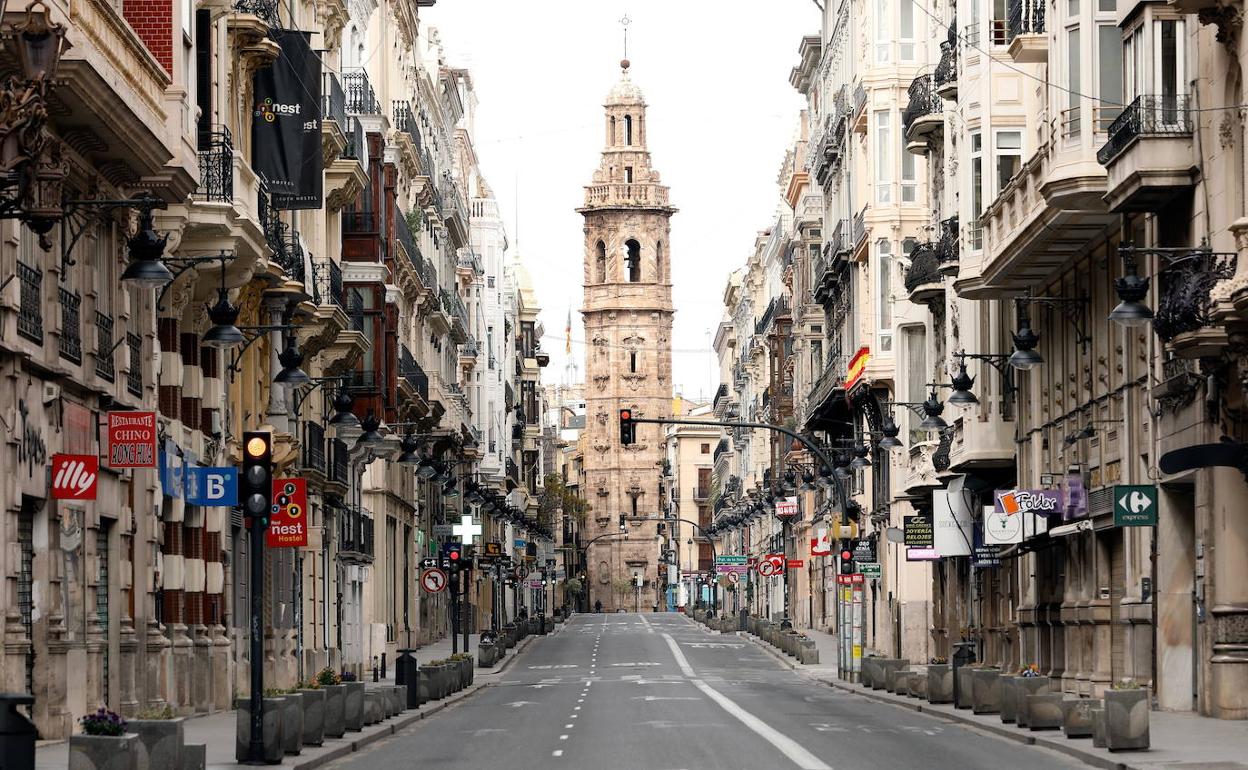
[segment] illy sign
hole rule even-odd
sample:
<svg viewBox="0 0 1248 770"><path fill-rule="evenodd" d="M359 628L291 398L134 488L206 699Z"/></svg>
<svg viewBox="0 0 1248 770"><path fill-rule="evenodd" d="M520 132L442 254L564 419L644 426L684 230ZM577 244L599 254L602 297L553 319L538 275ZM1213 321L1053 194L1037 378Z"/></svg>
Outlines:
<svg viewBox="0 0 1248 770"><path fill-rule="evenodd" d="M99 458L94 455L55 454L52 459L51 470L52 499L71 500L95 500L97 495L97 487L99 464Z"/></svg>

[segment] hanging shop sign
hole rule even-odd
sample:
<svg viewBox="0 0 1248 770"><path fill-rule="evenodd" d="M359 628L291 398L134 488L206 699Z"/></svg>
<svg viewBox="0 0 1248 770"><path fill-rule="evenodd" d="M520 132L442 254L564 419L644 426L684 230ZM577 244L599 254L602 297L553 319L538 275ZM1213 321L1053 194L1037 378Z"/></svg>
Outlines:
<svg viewBox="0 0 1248 770"><path fill-rule="evenodd" d="M775 514L777 518L784 519L790 519L795 517L799 514L799 509L797 497L793 496L784 498L775 502Z"/></svg>
<svg viewBox="0 0 1248 770"><path fill-rule="evenodd" d="M1058 490L1012 490L995 492L995 506L984 510L984 541L989 544L1006 545L1021 543L1026 539L1048 531L1048 516L1062 513L1062 493Z"/></svg>
<svg viewBox="0 0 1248 770"><path fill-rule="evenodd" d="M853 561L859 564L876 561L876 555L875 540L868 538L865 538L857 540L853 549Z"/></svg>
<svg viewBox="0 0 1248 770"><path fill-rule="evenodd" d="M871 357L869 347L861 347L849 361L847 369L847 378L844 385L846 391L852 389L861 379L865 373L866 367Z"/></svg>
<svg viewBox="0 0 1248 770"><path fill-rule="evenodd" d="M186 468L183 476L185 499L188 504L203 506L235 506L238 502L238 479L239 471L237 467L195 467Z"/></svg>
<svg viewBox="0 0 1248 770"><path fill-rule="evenodd" d="M934 547L934 532L931 518L925 515L903 516L904 544L909 548L917 548L930 549Z"/></svg>
<svg viewBox="0 0 1248 770"><path fill-rule="evenodd" d="M108 466L115 469L124 468L150 468L156 466L157 428L155 411L121 411L107 413Z"/></svg>
<svg viewBox="0 0 1248 770"><path fill-rule="evenodd" d="M53 499L83 501L96 499L99 473L99 457L92 454L53 454L51 464L51 489Z"/></svg>
<svg viewBox="0 0 1248 770"><path fill-rule="evenodd" d="M162 495L177 499L183 498L185 490L184 476L187 463L180 448L171 439L165 439L158 454L158 477L160 482Z"/></svg>
<svg viewBox="0 0 1248 770"><path fill-rule="evenodd" d="M973 535L972 531L973 519L968 495L961 491L935 490L933 494L933 547L943 557L971 556Z"/></svg>
<svg viewBox="0 0 1248 770"><path fill-rule="evenodd" d="M906 557L907 561L930 561L939 560L940 556L939 552L934 548L907 548L906 553Z"/></svg>
<svg viewBox="0 0 1248 770"><path fill-rule="evenodd" d="M827 527L817 527L815 537L811 537L810 553L811 557L831 555L832 551L831 539L829 537Z"/></svg>
<svg viewBox="0 0 1248 770"><path fill-rule="evenodd" d="M1151 526L1157 524L1158 494L1156 485L1117 485L1113 487L1114 510L1114 526Z"/></svg>
<svg viewBox="0 0 1248 770"><path fill-rule="evenodd" d="M272 207L276 209L319 209L323 202L323 163L321 129L321 60L309 45L310 33L293 30L271 30L269 34L279 46L280 54L273 64L257 71L253 77L254 108L252 125L253 167L271 194Z"/></svg>
<svg viewBox="0 0 1248 770"><path fill-rule="evenodd" d="M983 526L977 524L974 528L974 549L972 561L972 566L979 568L989 568L999 566L1001 562L1000 553L1002 546L997 544L986 543Z"/></svg>
<svg viewBox="0 0 1248 770"><path fill-rule="evenodd" d="M266 533L266 545L271 548L286 547L303 547L308 545L307 504L307 494L306 479L273 479L273 510L270 519L270 525Z"/></svg>
<svg viewBox="0 0 1248 770"><path fill-rule="evenodd" d="M1069 473L1063 477L1062 485L1064 510L1063 515L1064 520L1072 520L1087 516L1088 512L1088 497L1083 473Z"/></svg>

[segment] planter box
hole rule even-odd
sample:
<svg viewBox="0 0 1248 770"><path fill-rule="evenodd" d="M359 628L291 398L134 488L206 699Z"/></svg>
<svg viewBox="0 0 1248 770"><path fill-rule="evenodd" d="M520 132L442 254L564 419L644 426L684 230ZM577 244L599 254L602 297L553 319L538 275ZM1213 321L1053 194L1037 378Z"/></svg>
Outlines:
<svg viewBox="0 0 1248 770"><path fill-rule="evenodd" d="M1093 730L1092 736L1093 740L1093 746L1099 748L1106 748L1104 709L1103 707L1094 707L1091 711Z"/></svg>
<svg viewBox="0 0 1248 770"><path fill-rule="evenodd" d="M803 640L798 650L798 658L800 663L804 665L819 665L819 653L813 640Z"/></svg>
<svg viewBox="0 0 1248 770"><path fill-rule="evenodd" d="M489 668L493 666L496 661L495 656L495 645L490 643L479 643L477 655L481 666L485 668Z"/></svg>
<svg viewBox="0 0 1248 770"><path fill-rule="evenodd" d="M876 660L877 671L873 689L890 689L894 673L905 668L909 665L909 661L902 659L896 659L880 658Z"/></svg>
<svg viewBox="0 0 1248 770"><path fill-rule="evenodd" d="M1149 691L1144 688L1129 690L1106 690L1104 696L1104 718L1106 747L1111 751L1134 750L1147 750L1150 746L1149 715Z"/></svg>
<svg viewBox="0 0 1248 770"><path fill-rule="evenodd" d="M395 691L396 701L398 705L397 712L401 713L408 708L408 697L409 687L406 685L395 685ZM414 687L411 689L414 691Z"/></svg>
<svg viewBox="0 0 1248 770"><path fill-rule="evenodd" d="M326 698L324 714L324 736L332 738L341 738L345 733L345 685L327 685L322 688L326 693Z"/></svg>
<svg viewBox="0 0 1248 770"><path fill-rule="evenodd" d="M999 714L1000 692L1000 669L993 667L974 669L972 676L972 711L976 714Z"/></svg>
<svg viewBox="0 0 1248 770"><path fill-rule="evenodd" d="M320 689L302 689L298 692L302 699L303 713L303 728L302 741L304 745L313 746L321 746L324 741L324 724L326 693Z"/></svg>
<svg viewBox="0 0 1248 770"><path fill-rule="evenodd" d="M364 718L364 725L370 725L375 724L381 721L384 717L384 709L381 704L381 697L378 691L374 689L367 689L365 693Z"/></svg>
<svg viewBox="0 0 1248 770"><path fill-rule="evenodd" d="M1075 738L1088 738L1093 736L1093 724L1092 713L1094 709L1103 708L1101 699L1074 698L1063 701L1063 732L1068 739Z"/></svg>
<svg viewBox="0 0 1248 770"><path fill-rule="evenodd" d="M183 748L185 737L184 727L185 717L167 720L128 720L126 731L138 735L139 741L137 749L140 755L137 766L147 767L153 770L160 768L181 768Z"/></svg>
<svg viewBox="0 0 1248 770"><path fill-rule="evenodd" d="M418 682L419 696L421 703L439 699L441 696L439 693L440 682L439 677L439 668L435 666L425 665L419 667L419 678Z"/></svg>
<svg viewBox="0 0 1248 770"><path fill-rule="evenodd" d="M263 720L262 724L263 760L270 763L279 763L283 755L282 740L281 699L265 698L263 705ZM236 715L236 760L242 762L247 760L251 731L250 698L240 698L235 701Z"/></svg>
<svg viewBox="0 0 1248 770"><path fill-rule="evenodd" d="M139 735L132 733L128 733L121 736L94 736L79 734L71 735L69 743L69 770L135 770L141 754Z"/></svg>
<svg viewBox="0 0 1248 770"><path fill-rule="evenodd" d="M916 671L912 671L908 680L908 692L910 696L922 699L926 699L927 689L927 675L926 670L920 670Z"/></svg>
<svg viewBox="0 0 1248 770"><path fill-rule="evenodd" d="M1016 678L1017 699L1016 704L1016 722L1019 727L1031 727L1030 707L1032 702L1028 698L1033 695L1051 693L1051 680L1047 676L1031 677L1020 677Z"/></svg>
<svg viewBox="0 0 1248 770"><path fill-rule="evenodd" d="M936 704L950 703L953 699L953 678L952 667L948 664L932 664L927 667L927 698L929 703Z"/></svg>
<svg viewBox="0 0 1248 770"><path fill-rule="evenodd" d="M1040 694L1030 694L1025 697L1027 703L1028 727L1033 731L1044 729L1058 729L1062 727L1063 721L1063 709L1062 704L1064 696L1060 693L1047 692Z"/></svg>
<svg viewBox="0 0 1248 770"><path fill-rule="evenodd" d="M973 704L973 672L977 669L969 665L963 665L956 668L954 674L957 685L954 704L956 709L970 709Z"/></svg>
<svg viewBox="0 0 1248 770"><path fill-rule="evenodd" d="M864 688L874 689L873 684L877 675L876 658L868 656L862 659L861 664L861 682Z"/></svg>
<svg viewBox="0 0 1248 770"><path fill-rule="evenodd" d="M1000 682L999 715L1002 723L1012 723L1017 720L1018 697L1017 682L1021 677L1010 675L1001 675Z"/></svg>
<svg viewBox="0 0 1248 770"><path fill-rule="evenodd" d="M517 633L517 627L513 624L503 625L501 637L504 641L504 645L506 649L514 648L518 640Z"/></svg>
<svg viewBox="0 0 1248 770"><path fill-rule="evenodd" d="M912 672L908 669L893 672L890 691L898 695L909 695L909 680Z"/></svg>
<svg viewBox="0 0 1248 770"><path fill-rule="evenodd" d="M344 689L344 726L347 731L361 731L363 724L364 696L365 684L361 682L347 682L342 685Z"/></svg>
<svg viewBox="0 0 1248 770"><path fill-rule="evenodd" d="M303 723L303 707L301 695L286 695L274 700L281 700L282 745L284 753L292 755L298 755L302 747Z"/></svg>
<svg viewBox="0 0 1248 770"><path fill-rule="evenodd" d="M206 770L206 744L184 744L182 748L180 770ZM150 770L156 770L155 766L150 766Z"/></svg>

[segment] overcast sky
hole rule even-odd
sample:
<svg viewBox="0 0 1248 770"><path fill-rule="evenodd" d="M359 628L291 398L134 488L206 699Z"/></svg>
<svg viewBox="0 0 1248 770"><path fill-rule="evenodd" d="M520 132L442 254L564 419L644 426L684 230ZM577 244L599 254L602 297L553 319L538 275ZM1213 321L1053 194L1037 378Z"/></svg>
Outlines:
<svg viewBox="0 0 1248 770"><path fill-rule="evenodd" d="M671 255L676 313L673 345L674 387L686 396L713 393L711 336L722 315L722 294L727 275L746 260L758 231L769 227L777 210L777 176L786 148L796 135L803 99L787 82L802 36L819 31L819 12L812 0L771 0L765 3L723 0L445 0L421 11L424 26L438 28L450 65L470 68L479 100L474 140L483 172L503 209L512 254L519 254L533 277L547 335L542 346L553 358L543 379L552 383L565 379L564 331L569 310L573 312L572 354L584 376L581 316L583 246L582 217L575 212L599 160L604 136L602 102L620 74L622 16L628 15L630 74L647 99L649 150L678 210L672 221Z"/></svg>

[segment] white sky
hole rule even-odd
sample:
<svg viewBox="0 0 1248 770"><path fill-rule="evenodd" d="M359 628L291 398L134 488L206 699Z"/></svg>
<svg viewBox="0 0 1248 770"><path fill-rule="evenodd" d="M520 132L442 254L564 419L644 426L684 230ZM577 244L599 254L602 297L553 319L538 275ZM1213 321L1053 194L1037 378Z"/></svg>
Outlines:
<svg viewBox="0 0 1248 770"><path fill-rule="evenodd" d="M722 295L727 275L746 260L757 232L771 225L779 201L776 180L785 150L796 134L803 99L787 82L802 35L818 32L820 15L812 0L443 0L421 11L423 26L439 29L449 65L470 68L479 101L474 138L482 170L503 210L513 254L519 253L532 276L547 334L542 347L553 357L544 381L562 382L566 363L564 333L569 308L573 311L572 354L584 375L581 319L583 242L581 216L575 212L603 149L603 98L619 78L622 41L620 19L627 14L632 78L647 98L649 150L679 212L672 219L671 255L676 313L673 339L674 385L686 397L712 393L717 384L710 341L722 314Z"/></svg>

